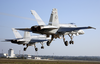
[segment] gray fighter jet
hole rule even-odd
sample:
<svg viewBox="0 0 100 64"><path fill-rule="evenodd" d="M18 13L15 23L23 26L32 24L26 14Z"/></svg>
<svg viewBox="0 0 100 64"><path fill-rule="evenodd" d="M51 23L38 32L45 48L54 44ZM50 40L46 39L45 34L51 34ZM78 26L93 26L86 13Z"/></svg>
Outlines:
<svg viewBox="0 0 100 64"><path fill-rule="evenodd" d="M16 38L14 39L6 39L4 40L15 44L22 44L27 46L23 49L25 52L29 45L30 46L34 46L36 52L37 50L38 52L38 47L37 49L35 44L37 43L41 43L42 47L41 45L41 49L44 49L43 43L47 42L50 38L46 38L46 36L42 35L36 36L32 36L31 37L30 32L25 31L24 36L23 38L18 31L14 28L12 28L12 30Z"/></svg>
<svg viewBox="0 0 100 64"><path fill-rule="evenodd" d="M15 28L18 30L27 31L40 34L45 34L48 38L51 34L51 41L50 39L47 43L47 46L49 46L53 39L56 38L61 38L62 36L65 45L68 46L68 41L65 41L65 40L64 36L67 35L69 36L71 40L70 40L69 44L74 44L73 37L74 35L78 36L79 35L83 35L84 33L85 32L81 29L97 29L89 26L85 27L78 27L74 24L73 23L65 24L59 24L58 15L57 9L55 7L52 11L48 25L45 25L45 24L41 18L39 16L34 10L31 10L31 12L35 17L39 25L35 26L33 26L30 28Z"/></svg>

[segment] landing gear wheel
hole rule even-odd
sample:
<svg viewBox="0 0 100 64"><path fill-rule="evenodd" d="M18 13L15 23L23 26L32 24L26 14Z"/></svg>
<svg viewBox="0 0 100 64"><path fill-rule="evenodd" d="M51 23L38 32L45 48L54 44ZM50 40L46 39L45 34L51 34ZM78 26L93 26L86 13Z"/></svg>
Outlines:
<svg viewBox="0 0 100 64"><path fill-rule="evenodd" d="M22 49L25 51L26 51L27 48Z"/></svg>
<svg viewBox="0 0 100 64"><path fill-rule="evenodd" d="M41 46L41 49L44 49L44 46Z"/></svg>
<svg viewBox="0 0 100 64"><path fill-rule="evenodd" d="M47 42L47 46L50 46L50 42L48 40Z"/></svg>
<svg viewBox="0 0 100 64"><path fill-rule="evenodd" d="M35 51L38 51L38 48L35 48Z"/></svg>
<svg viewBox="0 0 100 64"><path fill-rule="evenodd" d="M65 46L68 46L68 41L66 41L64 42Z"/></svg>
<svg viewBox="0 0 100 64"><path fill-rule="evenodd" d="M68 43L71 44L71 41Z"/></svg>
<svg viewBox="0 0 100 64"><path fill-rule="evenodd" d="M69 44L72 44L72 41L70 41Z"/></svg>
<svg viewBox="0 0 100 64"><path fill-rule="evenodd" d="M22 45L25 46L25 44Z"/></svg>
<svg viewBox="0 0 100 64"><path fill-rule="evenodd" d="M74 44L74 41L71 41L68 43L73 44Z"/></svg>

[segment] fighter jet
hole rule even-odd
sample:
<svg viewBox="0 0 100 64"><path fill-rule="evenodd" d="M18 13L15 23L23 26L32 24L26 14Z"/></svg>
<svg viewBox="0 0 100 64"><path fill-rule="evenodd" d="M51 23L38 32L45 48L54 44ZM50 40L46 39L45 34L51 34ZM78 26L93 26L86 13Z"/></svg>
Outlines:
<svg viewBox="0 0 100 64"><path fill-rule="evenodd" d="M43 21L35 11L36 10L31 10L32 16L33 14L36 19L39 25L35 26L33 26L30 28L15 28L18 30L27 31L40 34L44 34L48 37L51 36L51 41L50 39L47 43L47 46L49 46L53 39L56 38L63 38L63 39L65 46L68 46L68 41L65 41L65 40L64 36L67 35L69 36L71 40L70 39L69 44L74 44L73 37L74 35L78 36L79 35L83 35L84 33L85 32L81 29L97 29L89 26L85 27L78 27L74 24L73 23L65 24L60 24L58 18L58 13L56 8L53 8L50 18L48 25L45 25L45 23Z"/></svg>
<svg viewBox="0 0 100 64"><path fill-rule="evenodd" d="M22 44L27 46L23 49L25 52L29 45L30 46L34 46L36 52L37 50L38 52L38 47L37 49L35 44L37 43L41 43L42 47L41 45L41 49L44 49L43 43L47 42L50 38L46 38L46 36L42 35L36 36L32 36L31 37L30 32L25 31L24 36L23 38L18 31L14 28L12 28L12 30L16 38L14 39L6 39L4 40L15 44Z"/></svg>

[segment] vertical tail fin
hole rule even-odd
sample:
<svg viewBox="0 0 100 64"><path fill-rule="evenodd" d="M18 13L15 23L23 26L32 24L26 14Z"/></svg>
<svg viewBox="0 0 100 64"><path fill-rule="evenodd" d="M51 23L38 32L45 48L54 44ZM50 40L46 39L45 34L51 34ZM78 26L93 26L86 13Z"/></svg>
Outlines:
<svg viewBox="0 0 100 64"><path fill-rule="evenodd" d="M49 23L49 25L58 26L59 26L58 13L56 8L53 8L50 18Z"/></svg>
<svg viewBox="0 0 100 64"><path fill-rule="evenodd" d="M45 24L41 18L39 16L34 10L31 10L32 16L33 14L36 19L39 25L45 25Z"/></svg>
<svg viewBox="0 0 100 64"><path fill-rule="evenodd" d="M31 37L30 32L25 31L24 34L24 38L30 37L30 35Z"/></svg>
<svg viewBox="0 0 100 64"><path fill-rule="evenodd" d="M22 37L18 31L14 28L12 28L12 30L16 38L22 38Z"/></svg>

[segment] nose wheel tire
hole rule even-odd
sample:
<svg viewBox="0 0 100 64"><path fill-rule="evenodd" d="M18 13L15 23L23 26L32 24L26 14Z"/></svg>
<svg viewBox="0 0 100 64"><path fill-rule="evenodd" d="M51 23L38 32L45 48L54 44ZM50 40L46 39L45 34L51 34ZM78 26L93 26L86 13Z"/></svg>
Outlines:
<svg viewBox="0 0 100 64"><path fill-rule="evenodd" d="M44 49L44 46L41 46L41 49Z"/></svg>
<svg viewBox="0 0 100 64"><path fill-rule="evenodd" d="M65 46L68 46L68 41L66 41L64 42Z"/></svg>
<svg viewBox="0 0 100 64"><path fill-rule="evenodd" d="M73 44L74 44L74 41L71 41L68 43Z"/></svg>

